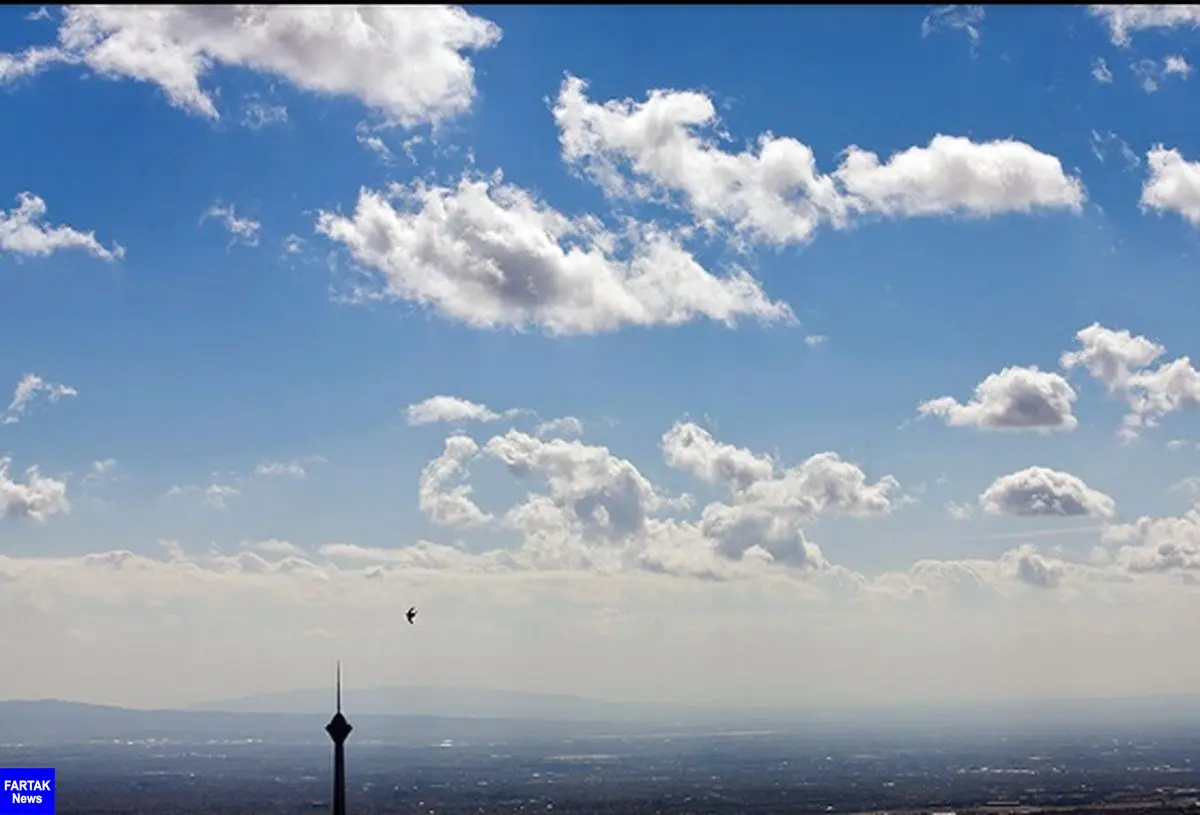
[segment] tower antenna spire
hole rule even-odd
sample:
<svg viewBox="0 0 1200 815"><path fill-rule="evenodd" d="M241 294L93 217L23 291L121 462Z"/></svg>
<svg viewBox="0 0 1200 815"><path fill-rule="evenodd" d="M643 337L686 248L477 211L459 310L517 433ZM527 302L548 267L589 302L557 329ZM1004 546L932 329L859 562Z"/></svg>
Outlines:
<svg viewBox="0 0 1200 815"><path fill-rule="evenodd" d="M342 676L340 659L336 664L336 710L340 713L342 709Z"/></svg>

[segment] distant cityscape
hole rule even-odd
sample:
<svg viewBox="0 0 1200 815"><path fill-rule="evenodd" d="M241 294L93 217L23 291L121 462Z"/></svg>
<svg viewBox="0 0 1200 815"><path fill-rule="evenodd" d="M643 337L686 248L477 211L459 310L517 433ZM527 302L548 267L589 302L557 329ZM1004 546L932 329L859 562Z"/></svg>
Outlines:
<svg viewBox="0 0 1200 815"><path fill-rule="evenodd" d="M0 702L0 762L7 766L55 766L58 770L58 812L86 815L201 813L406 813L432 815L495 813L663 813L903 813L1200 812L1200 730L1193 715L1172 724L1163 717L1121 718L1122 705L1095 703L1109 714L1095 717L1077 710L1066 720L965 721L942 715L926 721L782 721L773 729L655 722L613 723L511 718L366 715L350 728L337 699L327 735L317 715L234 713L211 711L136 711L52 702ZM330 759L330 738L345 745L345 810L339 805L336 764Z"/></svg>

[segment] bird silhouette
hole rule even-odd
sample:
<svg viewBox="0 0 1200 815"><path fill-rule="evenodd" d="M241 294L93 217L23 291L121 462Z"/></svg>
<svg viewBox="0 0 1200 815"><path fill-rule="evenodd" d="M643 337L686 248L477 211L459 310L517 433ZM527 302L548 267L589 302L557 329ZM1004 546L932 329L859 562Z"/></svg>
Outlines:
<svg viewBox="0 0 1200 815"><path fill-rule="evenodd" d="M417 611L415 607L410 607L406 613L406 618L409 624L414 624L414 621L417 614Z"/></svg>

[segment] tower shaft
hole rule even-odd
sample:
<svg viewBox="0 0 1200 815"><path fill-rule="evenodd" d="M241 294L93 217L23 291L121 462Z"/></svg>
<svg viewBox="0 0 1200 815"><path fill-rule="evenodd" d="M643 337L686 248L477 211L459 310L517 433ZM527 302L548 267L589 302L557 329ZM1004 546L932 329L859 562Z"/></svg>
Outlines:
<svg viewBox="0 0 1200 815"><path fill-rule="evenodd" d="M332 809L333 815L345 815L345 742L353 729L343 714L341 708L341 670L339 661L337 667L336 698L336 712L325 728L334 743L334 755Z"/></svg>

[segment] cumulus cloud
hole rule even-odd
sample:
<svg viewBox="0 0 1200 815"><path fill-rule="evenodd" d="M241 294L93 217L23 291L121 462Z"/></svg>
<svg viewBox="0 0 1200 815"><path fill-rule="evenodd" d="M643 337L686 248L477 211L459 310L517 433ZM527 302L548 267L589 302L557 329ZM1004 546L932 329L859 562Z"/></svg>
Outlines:
<svg viewBox="0 0 1200 815"><path fill-rule="evenodd" d="M1005 514L1024 517L1066 517L1091 516L1107 519L1115 516L1115 502L1111 497L1090 487L1075 475L1039 466L1034 466L996 479L979 497L980 507L989 514Z"/></svg>
<svg viewBox="0 0 1200 815"><path fill-rule="evenodd" d="M1097 57L1093 61L1091 75L1096 82L1103 84L1111 84L1113 79L1111 71L1105 59Z"/></svg>
<svg viewBox="0 0 1200 815"><path fill-rule="evenodd" d="M1077 394L1061 375L1051 372L1044 372L1035 367L1009 367L987 377L975 388L974 399L963 405L951 397L943 397L922 403L918 408L919 415L941 417L948 426L995 430L1071 431L1078 423L1072 411Z"/></svg>
<svg viewBox="0 0 1200 815"><path fill-rule="evenodd" d="M1184 159L1178 150L1165 148L1158 144L1147 153L1149 175L1142 189L1140 202L1143 208L1176 213L1194 226L1200 226L1200 162L1190 162Z"/></svg>
<svg viewBox="0 0 1200 815"><path fill-rule="evenodd" d="M19 255L35 257L44 257L61 250L80 249L101 260L114 261L125 257L125 248L115 242L109 247L102 246L92 231L83 232L68 226L50 226L44 220L48 207L43 199L29 192L22 192L17 195L18 207L6 211L0 210L0 250ZM4 71L0 61L0 77Z"/></svg>
<svg viewBox="0 0 1200 815"><path fill-rule="evenodd" d="M576 440L538 438L514 429L490 439L484 446L485 452L505 465L509 472L524 480L536 475L545 479L549 489L546 503L537 495L510 513L509 520L531 531L545 522L560 523L563 519L590 537L620 540L645 531L648 517L655 511L669 506L669 502L631 462L614 456L606 447L586 444Z"/></svg>
<svg viewBox="0 0 1200 815"><path fill-rule="evenodd" d="M1200 374L1187 356L1149 367L1165 353L1165 347L1143 336L1136 336L1124 329L1114 330L1095 323L1077 332L1076 338L1082 349L1064 353L1061 358L1063 369L1083 367L1112 393L1121 393L1129 403L1130 411L1124 418L1121 436L1128 441L1137 438L1143 428L1157 426L1161 417L1180 410L1200 406Z"/></svg>
<svg viewBox="0 0 1200 815"><path fill-rule="evenodd" d="M40 396L52 404L65 397L74 397L78 395L77 390L71 386L47 381L34 373L27 373L19 380L10 403L5 411L0 416L0 423L11 424L19 422L26 413L30 405Z"/></svg>
<svg viewBox="0 0 1200 815"><path fill-rule="evenodd" d="M67 488L64 482L41 474L36 465L27 469L24 482L15 481L10 476L11 457L0 455L0 520L27 519L42 524L52 515L69 512L70 506L67 496Z"/></svg>
<svg viewBox="0 0 1200 815"><path fill-rule="evenodd" d="M708 431L691 422L678 422L661 438L665 463L729 490L731 502L716 501L703 507L698 530L716 547L716 551L726 558L768 557L791 566L823 570L829 567L820 549L806 538L801 525L821 515L855 516L890 513L899 503L899 483L889 475L870 485L861 469L830 452L815 455L796 466L780 470L770 457L715 440Z"/></svg>
<svg viewBox="0 0 1200 815"><path fill-rule="evenodd" d="M481 525L491 520L491 516L480 509L471 499L472 486L460 483L448 488L449 483L465 474L466 466L480 451L475 441L465 436L452 436L446 440L443 454L426 465L419 478L418 505L422 512L434 522L448 527L471 527Z"/></svg>
<svg viewBox="0 0 1200 815"><path fill-rule="evenodd" d="M440 525L463 529L486 526L516 534L523 543L502 557L488 561L488 568L577 569L611 572L634 571L728 579L780 565L805 571L835 571L815 544L806 539L802 525L823 515L857 516L888 513L902 502L897 481L889 475L870 485L861 470L831 453L818 454L794 467L777 470L771 459L718 441L693 423L678 423L663 435L663 455L668 464L728 490L730 499L703 506L698 521L686 520L674 513L692 507L691 495L671 495L652 483L632 462L614 455L608 448L563 438L542 438L514 429L479 444L462 434L449 437L444 453L425 467L419 482L419 504L425 515ZM479 457L496 460L531 490L524 499L497 516L476 506L465 478L468 464Z"/></svg>
<svg viewBox="0 0 1200 815"><path fill-rule="evenodd" d="M1094 323L1076 332L1076 340L1082 346L1079 350L1064 352L1059 359L1063 368L1069 370L1076 367L1084 367L1091 376L1103 384L1112 392L1128 386L1134 370L1146 367L1165 353L1165 347L1142 336L1136 336L1126 329L1115 330Z"/></svg>
<svg viewBox="0 0 1200 815"><path fill-rule="evenodd" d="M516 616L527 612L544 621L538 636L560 623L573 643L586 634L589 608L620 608L631 616L662 614L663 636L678 645L681 636L711 637L711 625L698 623L696 614L735 614L729 629L747 637L752 624L797 631L837 629L826 647L844 653L847 633L870 630L881 642L895 640L899 614L987 612L973 621L1009 631L1001 615L1029 611L1029 632L1060 624L1073 613L1095 615L1095 601L1113 597L1166 603L1167 589L1197 562L1187 546L1198 518L1150 519L1108 528L1106 557L1081 564L1024 543L993 558L921 559L902 570L870 575L846 568L809 538L808 524L826 515L883 515L903 503L893 479L869 483L860 470L829 452L790 465L722 440L694 423L681 421L666 430L661 441L663 460L723 494L695 513L635 465L607 448L564 439L540 439L513 429L480 442L454 433L417 483L422 510L473 545L422 540L402 545L360 545L343 539L300 545L277 537L243 541L233 550L207 546L195 552L169 541L153 556L143 551L102 549L83 556L0 557L0 605L22 614L31 598L53 598L42 605L69 608L71 626L89 626L99 641L123 642L103 625L118 625L144 648L155 626L164 626L163 646L179 638L172 616L188 626L190 648L209 621L226 647L254 647L250 632L229 637L229 614L253 610L280 649L294 627L357 630L381 621L364 640L373 643L394 624L395 597L419 594L423 605L439 605L439 626L453 633L454 642L482 645L504 630L506 649L524 627ZM529 491L504 512L484 513L468 487L468 465L479 458L498 462ZM912 618L905 643L896 646L911 663L911 642L924 642L947 617ZM29 618L48 630L59 621L51 608ZM820 615L821 625L795 627L800 614ZM886 529L873 527L880 546L892 544ZM624 633L656 629L631 623ZM6 632L12 645L22 628Z"/></svg>
<svg viewBox="0 0 1200 815"><path fill-rule="evenodd" d="M252 247L258 245L259 239L260 222L247 217L237 217L234 205L222 205L216 204L205 211L201 218L201 223L210 219L218 220L231 236L230 246L238 243Z"/></svg>
<svg viewBox="0 0 1200 815"><path fill-rule="evenodd" d="M82 66L109 79L130 79L158 85L172 105L208 118L219 119L214 94L201 83L216 66L248 69L286 80L301 90L320 95L352 97L404 127L438 122L466 111L475 97L474 68L464 53L490 47L500 40L499 26L453 6L282 6L260 5L214 6L162 5L147 13L134 6L66 6L55 46L38 46L17 54L0 54L0 82L29 76L58 63Z"/></svg>
<svg viewBox="0 0 1200 815"><path fill-rule="evenodd" d="M490 422L513 417L525 411L519 408L510 409L503 412L497 412L482 404L478 404L462 398L443 395L437 395L406 407L407 422L411 425L422 425L436 423Z"/></svg>
<svg viewBox="0 0 1200 815"><path fill-rule="evenodd" d="M1059 160L1014 139L976 143L965 137L936 135L926 147L909 147L882 163L876 154L853 145L845 151L840 165L831 175L819 172L811 147L793 138L762 134L754 149L732 154L722 149L715 106L709 96L695 91L652 90L643 103L628 99L597 104L588 99L586 82L568 75L553 106L564 161L588 175L611 196L674 202L684 207L703 228L730 227L739 237L779 245L808 242L820 226L847 227L859 216L986 216L1043 209L1080 210L1086 194L1079 179L1066 175Z"/></svg>
<svg viewBox="0 0 1200 815"><path fill-rule="evenodd" d="M769 456L757 454L746 449L715 441L710 432L692 422L681 422L676 424L663 435L661 442L665 462L671 467L689 472L707 482L724 486L737 491L745 490L754 484L772 478L776 465Z"/></svg>
<svg viewBox="0 0 1200 815"><path fill-rule="evenodd" d="M1132 33L1154 29L1167 29L1179 27L1195 27L1200 24L1200 5L1161 5L1148 4L1144 5L1089 5L1089 12L1104 21L1108 26L1113 44L1128 47Z"/></svg>
<svg viewBox="0 0 1200 815"><path fill-rule="evenodd" d="M394 185L385 193L362 189L353 216L321 212L317 232L344 245L357 262L381 275L382 290L362 295L409 301L430 307L446 318L478 328L540 328L552 335L595 334L629 326L680 325L703 317L731 326L744 317L766 322L795 321L789 306L769 299L751 274L738 268L720 277L709 272L671 235L647 224L629 224L625 234L610 233L595 218L570 218L533 198L527 191L504 183L497 174L488 179L463 177L454 189L424 183Z"/></svg>
<svg viewBox="0 0 1200 815"><path fill-rule="evenodd" d="M1133 573L1162 573L1176 571L1194 571L1200 568L1200 506L1195 506L1179 517L1142 517L1131 523L1111 526L1104 532L1104 541L1113 548L1111 559L1120 568Z"/></svg>

